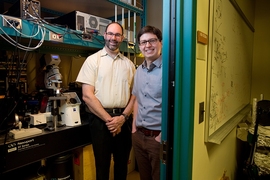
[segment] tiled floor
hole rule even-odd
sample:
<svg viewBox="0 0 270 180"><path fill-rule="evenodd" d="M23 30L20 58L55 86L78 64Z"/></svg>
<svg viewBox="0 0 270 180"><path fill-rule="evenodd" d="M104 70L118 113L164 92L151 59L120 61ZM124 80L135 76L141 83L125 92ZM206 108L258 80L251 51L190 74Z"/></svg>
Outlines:
<svg viewBox="0 0 270 180"><path fill-rule="evenodd" d="M139 173L140 172L138 172L134 170L133 172L132 170L132 172L128 174L127 179L128 180L140 180Z"/></svg>

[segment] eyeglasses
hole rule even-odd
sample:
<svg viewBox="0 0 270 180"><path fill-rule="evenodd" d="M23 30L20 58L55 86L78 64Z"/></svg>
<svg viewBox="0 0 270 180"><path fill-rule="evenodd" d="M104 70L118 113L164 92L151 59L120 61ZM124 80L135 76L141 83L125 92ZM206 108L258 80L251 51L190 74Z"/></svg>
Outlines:
<svg viewBox="0 0 270 180"><path fill-rule="evenodd" d="M122 34L118 33L115 34L111 32L106 32L106 35L110 38L114 36L119 39L122 37Z"/></svg>
<svg viewBox="0 0 270 180"><path fill-rule="evenodd" d="M150 39L146 41L141 41L139 42L139 46L146 46L147 44L147 42L152 45L155 45L157 43L158 39L157 38L154 38Z"/></svg>

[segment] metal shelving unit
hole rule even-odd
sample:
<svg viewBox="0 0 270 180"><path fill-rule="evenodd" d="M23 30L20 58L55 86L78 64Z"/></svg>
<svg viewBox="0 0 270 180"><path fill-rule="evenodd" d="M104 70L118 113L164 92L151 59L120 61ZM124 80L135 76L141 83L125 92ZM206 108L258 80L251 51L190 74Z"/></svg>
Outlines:
<svg viewBox="0 0 270 180"><path fill-rule="evenodd" d="M55 53L76 56L87 56L91 53L95 52L104 46L104 41L102 35L98 34L91 34L91 40L82 38L82 32L55 26L52 24L45 24L46 32L45 38L43 43L41 47L36 50L37 52L44 53ZM31 39L22 37L13 28L9 27L4 27L4 22L2 17L0 17L0 34L6 34L14 39L19 38L23 38L19 41L26 45L30 43L28 42L32 40L31 45L37 43L42 37L41 33ZM145 23L144 19L145 13L143 9L132 5L124 1L116 0L107 0L113 4L114 4L131 11L131 15L141 16L141 27ZM22 19L21 24L22 27L19 31L23 34L30 35L33 30L37 25L33 22L28 20ZM139 53L139 49L134 43L130 43L124 40L120 48L122 52L127 52L136 54ZM56 11L41 7L41 11L46 13L49 12L58 16L64 14ZM11 45L2 39L4 38L0 38L0 45L8 49L12 49L12 45ZM3 2L12 3L10 4L17 2L14 0L3 0ZM146 0L137 1L143 5L146 5Z"/></svg>
<svg viewBox="0 0 270 180"><path fill-rule="evenodd" d="M102 36L96 34L92 34L92 40L82 40L82 33L74 30L51 26L49 25L45 25L46 33L44 41L42 46L35 51L42 53L46 53L48 52L68 55L85 56L90 55L88 54L96 51L104 46L104 41ZM37 25L35 23L27 20L22 20L22 29L19 31L23 34L31 36L32 29ZM129 50L126 41L122 43L121 50L124 52L139 53L139 50L137 46L131 46ZM7 34L15 39L19 34L12 28L3 26L3 23L0 23L0 28L2 28L5 32ZM14 47L2 39L0 42L1 47L6 47L6 49L11 49ZM38 43L38 42L42 37L40 33L32 39L32 44ZM24 38L20 41L26 45L30 42L28 38ZM0 15L0 22L3 22L3 19ZM0 33L3 34L3 30ZM59 36L63 36L60 39ZM56 38L52 38L52 36L55 37Z"/></svg>
<svg viewBox="0 0 270 180"><path fill-rule="evenodd" d="M19 92L24 94L27 93L27 66L26 62L24 62L17 56L12 56L11 59L8 60L6 54L2 54L5 52L1 52L0 61L0 95L5 95L6 91L6 87L14 85L15 87L17 82L18 84L18 90Z"/></svg>
<svg viewBox="0 0 270 180"><path fill-rule="evenodd" d="M37 23L37 20L22 19L17 17L6 15L0 14L0 35L3 37L0 37L0 46L3 47L2 50L13 51L19 48L17 45L21 45L25 47L34 47L42 43L42 45L35 49L29 49L25 48L26 51L39 53L42 54L46 54L50 53L69 56L80 57L86 57L104 47L104 40L102 35L97 32L93 32L92 34L86 34L90 36L86 39L83 32L75 30L54 24L50 23L50 20L42 22ZM112 3L113 8L114 4L131 12L131 15L140 16L142 20L145 13L143 9L137 7L119 0L107 0ZM133 42L129 42L125 40L120 47L121 52L129 56L133 56L140 53L138 46ZM62 13L52 10L40 7L40 9L46 13L50 13L59 16L63 15ZM17 30L10 25L8 25L4 18L10 18L11 20L15 20L20 23L15 25ZM2 3L4 2L12 4L16 2L15 0L4 0L0 2ZM146 4L146 0L142 0L138 3L144 5ZM37 30L39 29L43 29L43 32ZM2 79L2 84L6 82ZM141 21L142 24L145 21ZM33 34L37 34L34 37ZM41 35L45 33L45 36Z"/></svg>
<svg viewBox="0 0 270 180"><path fill-rule="evenodd" d="M82 40L82 33L74 30L57 27L45 24L44 27L46 30L44 41L41 47L35 51L42 52L52 51L55 52L60 52L60 54L68 54L79 55L83 56L91 52L91 51L95 51L103 47L103 37L93 34L91 40ZM10 27L4 27L2 21L3 23L3 17L0 16L0 28L2 29L0 33L3 35L7 34L9 36L15 39L17 38L21 38L21 43L26 45L29 44L30 39L25 37L21 37L17 31ZM22 28L19 32L25 35L30 36L32 35L31 31L38 31L34 29L38 26L34 22L26 20L21 20L22 24ZM38 41L42 39L42 34L40 33L31 39L33 46ZM11 48L13 47L1 38L1 43L2 47Z"/></svg>

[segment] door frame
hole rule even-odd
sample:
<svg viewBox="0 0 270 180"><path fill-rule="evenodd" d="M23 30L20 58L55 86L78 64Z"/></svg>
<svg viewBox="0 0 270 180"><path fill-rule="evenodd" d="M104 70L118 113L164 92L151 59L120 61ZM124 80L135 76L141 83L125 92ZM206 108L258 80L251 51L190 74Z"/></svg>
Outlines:
<svg viewBox="0 0 270 180"><path fill-rule="evenodd" d="M193 144L194 116L195 86L196 54L196 24L197 0L170 0L172 1L163 0L163 49L162 53L163 63L162 101L162 119L161 158L166 160L161 162L161 179L167 180L171 179L180 180L192 179Z"/></svg>

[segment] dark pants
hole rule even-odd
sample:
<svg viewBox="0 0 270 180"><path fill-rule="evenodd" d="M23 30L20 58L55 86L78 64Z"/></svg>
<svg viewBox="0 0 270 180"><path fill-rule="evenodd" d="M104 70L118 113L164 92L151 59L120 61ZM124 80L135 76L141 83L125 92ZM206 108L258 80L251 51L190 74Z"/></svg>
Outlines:
<svg viewBox="0 0 270 180"><path fill-rule="evenodd" d="M132 143L136 160L137 162L140 175L140 180L159 180L160 178L160 143L155 140L155 137L147 136L146 136L140 131L136 131L136 132L132 134Z"/></svg>
<svg viewBox="0 0 270 180"><path fill-rule="evenodd" d="M131 130L132 120L126 121L123 125L120 133L113 137L112 133L108 129L104 121L99 118L93 114L89 114L90 123L90 127L92 142L94 153L95 158L96 174L96 180L109 180L109 174L110 168L111 156L113 153L114 167L114 180L126 180L127 172L127 167L132 143L131 140Z"/></svg>

